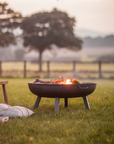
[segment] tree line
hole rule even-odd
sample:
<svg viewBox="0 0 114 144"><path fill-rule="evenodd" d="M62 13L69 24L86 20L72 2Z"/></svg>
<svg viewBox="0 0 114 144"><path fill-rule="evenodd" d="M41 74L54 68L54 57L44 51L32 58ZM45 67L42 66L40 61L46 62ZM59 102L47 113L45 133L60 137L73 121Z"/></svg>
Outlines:
<svg viewBox="0 0 114 144"><path fill-rule="evenodd" d="M92 48L96 47L99 47L104 48L105 47L109 48L110 47L114 47L114 35L108 35L104 37L97 37L95 38L87 37L83 39L83 47L92 47L90 48L94 47Z"/></svg>
<svg viewBox="0 0 114 144"><path fill-rule="evenodd" d="M70 17L67 13L59 10L55 8L51 11L43 11L33 14L28 17L23 17L21 13L17 12L16 12L10 8L9 7L7 3L0 3L0 46L3 47L7 46L10 44L14 44L16 43L16 39L15 32L14 34L15 29L19 28L23 31L21 35L24 41L23 45L26 47L29 47L29 51L33 49L39 52L39 58L38 62L39 62L40 71L42 71L42 54L44 50L52 48L52 44L54 44L59 48L64 48L64 47L71 50L80 50L82 47L82 40L74 35L74 27L76 23L76 19L74 17Z"/></svg>

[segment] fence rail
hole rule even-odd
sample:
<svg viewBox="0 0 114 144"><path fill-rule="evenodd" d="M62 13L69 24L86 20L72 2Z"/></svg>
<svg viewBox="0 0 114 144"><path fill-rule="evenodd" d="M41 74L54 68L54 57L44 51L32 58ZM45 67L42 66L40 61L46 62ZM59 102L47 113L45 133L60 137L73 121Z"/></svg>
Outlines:
<svg viewBox="0 0 114 144"><path fill-rule="evenodd" d="M50 78L50 74L51 72L56 73L54 72L59 72L61 71L57 69L55 70L51 70L51 63L55 63L53 64L60 63L58 64L64 63L72 65L72 70L63 70L63 72L69 72L69 71L73 73L73 75L77 75L75 74L82 72L86 73L87 72L92 73L96 73L98 74L98 78L103 78L102 74L103 72L106 73L110 73L108 74L112 73L114 74L113 66L112 66L112 70L111 71L107 70L109 71L103 71L102 69L102 65L105 64L109 64L107 65L111 64L113 65L114 63L114 61L96 61L90 62L74 61L43 61L43 64L44 62L47 66L46 70L44 71L42 71L43 74L44 72L47 76L45 77ZM3 74L5 70L3 70L2 65L7 62L10 62L15 63L19 62L23 63L23 69L22 67L23 71L22 69L23 76L22 77L26 78L27 76L28 71L27 68L27 63L30 61L0 61L0 77L3 77ZM97 64L98 66L98 71L90 70L88 72L88 69L84 70L79 70L77 69L77 65L81 65L81 64L85 65L86 64L90 64L94 65ZM37 73L42 73L38 71L40 70L38 70Z"/></svg>

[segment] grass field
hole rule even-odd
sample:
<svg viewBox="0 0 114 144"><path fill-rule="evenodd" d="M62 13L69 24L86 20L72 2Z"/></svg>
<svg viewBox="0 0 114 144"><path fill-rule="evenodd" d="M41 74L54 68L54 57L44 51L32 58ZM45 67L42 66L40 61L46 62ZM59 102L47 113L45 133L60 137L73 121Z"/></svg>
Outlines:
<svg viewBox="0 0 114 144"><path fill-rule="evenodd" d="M75 68L75 74L74 74L73 69L73 63L57 63L51 62L50 65L50 77L58 77L58 75L63 75L64 77L68 77L68 76L72 77L72 75L78 75L77 76L77 77L82 78L98 78L99 76L99 72L98 74L99 68L99 67L98 63L90 64L82 64L76 63ZM24 73L24 63L22 62L3 62L2 65L2 77L23 77ZM37 63L33 63L27 62L26 67L26 72L27 70L26 76L29 77L38 77L43 78L47 77L47 63L45 62L43 63L42 68L43 72L41 73L38 72L39 68L39 65ZM114 63L103 63L101 68L102 72L102 77L105 78L114 78ZM52 72L53 71L55 72Z"/></svg>
<svg viewBox="0 0 114 144"><path fill-rule="evenodd" d="M72 61L71 63L57 63L51 62L50 65L50 69L51 71L60 70L58 71L66 70L71 71L73 69L73 65ZM24 66L23 62L3 62L2 65L2 69L3 71L16 70L23 70L23 64ZM99 67L97 63L95 65L95 63L93 64L77 64L75 65L76 69L80 71L82 70L86 71L84 70L98 71ZM30 70L34 71L38 71L39 69L39 65L37 63L33 63L27 62L27 70L30 71ZM108 64L104 63L106 64L102 64L102 70L105 71L114 71L114 64L112 63L106 63ZM45 61L42 66L43 71L47 71L47 64Z"/></svg>
<svg viewBox="0 0 114 144"><path fill-rule="evenodd" d="M27 83L36 79L24 79L10 78L5 79L1 78L0 81L4 80L8 80L9 84L6 86L8 95L9 103L12 106L16 105L23 106L27 107L35 112L32 116L28 117L20 118L14 118L5 123L0 123L0 144L32 144L30 143L39 144L114 144L114 80L83 80L89 82L96 82L97 84L96 90L92 94L88 96L90 106L90 110L86 110L82 98L73 98L69 99L69 107L64 109L64 102L62 98L60 101L59 112L54 113L54 108L55 100L47 98L42 98L38 109L32 110L36 99L36 96L29 91ZM0 86L0 103L3 103L2 89Z"/></svg>

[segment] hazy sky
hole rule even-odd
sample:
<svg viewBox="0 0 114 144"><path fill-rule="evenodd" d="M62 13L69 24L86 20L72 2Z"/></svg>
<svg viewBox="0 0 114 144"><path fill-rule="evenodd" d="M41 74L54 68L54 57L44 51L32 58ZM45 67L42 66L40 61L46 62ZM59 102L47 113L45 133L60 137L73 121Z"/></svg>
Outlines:
<svg viewBox="0 0 114 144"><path fill-rule="evenodd" d="M97 31L99 32L112 33L114 34L114 0L0 0L0 2L7 2L11 8L22 13L24 16L29 15L33 13L38 12L43 10L47 10L50 11L55 7L62 11L66 11L70 16L72 16L76 17L77 22L76 26L78 27L76 28L82 28Z"/></svg>

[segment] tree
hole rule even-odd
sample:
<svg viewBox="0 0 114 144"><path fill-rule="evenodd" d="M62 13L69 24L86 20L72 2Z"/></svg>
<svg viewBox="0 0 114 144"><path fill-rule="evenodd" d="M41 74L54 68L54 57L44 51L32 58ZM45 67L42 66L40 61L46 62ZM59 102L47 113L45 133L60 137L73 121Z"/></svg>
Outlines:
<svg viewBox="0 0 114 144"><path fill-rule="evenodd" d="M22 22L21 28L23 29L24 42L24 46L32 46L30 47L38 51L39 51L39 61L40 71L42 71L42 66L41 68L42 62L42 52L46 49L50 49L50 45L53 44L57 45L60 49L61 48L65 47L74 50L81 49L81 47L82 41L74 35L73 30L74 25L75 27L75 23L76 21L74 17L70 18L66 12L64 12L60 11L55 8L50 12L41 12L34 14L29 17L26 17Z"/></svg>
<svg viewBox="0 0 114 144"><path fill-rule="evenodd" d="M11 43L13 43L14 45L15 41L15 36L13 32L15 28L17 28L21 23L22 19L22 15L20 13L16 12L15 13L12 9L8 8L8 4L6 3L0 3L0 46L6 46L10 44Z"/></svg>
<svg viewBox="0 0 114 144"><path fill-rule="evenodd" d="M24 49L18 49L14 51L16 60L22 60L20 61L24 60L24 57L25 53Z"/></svg>

